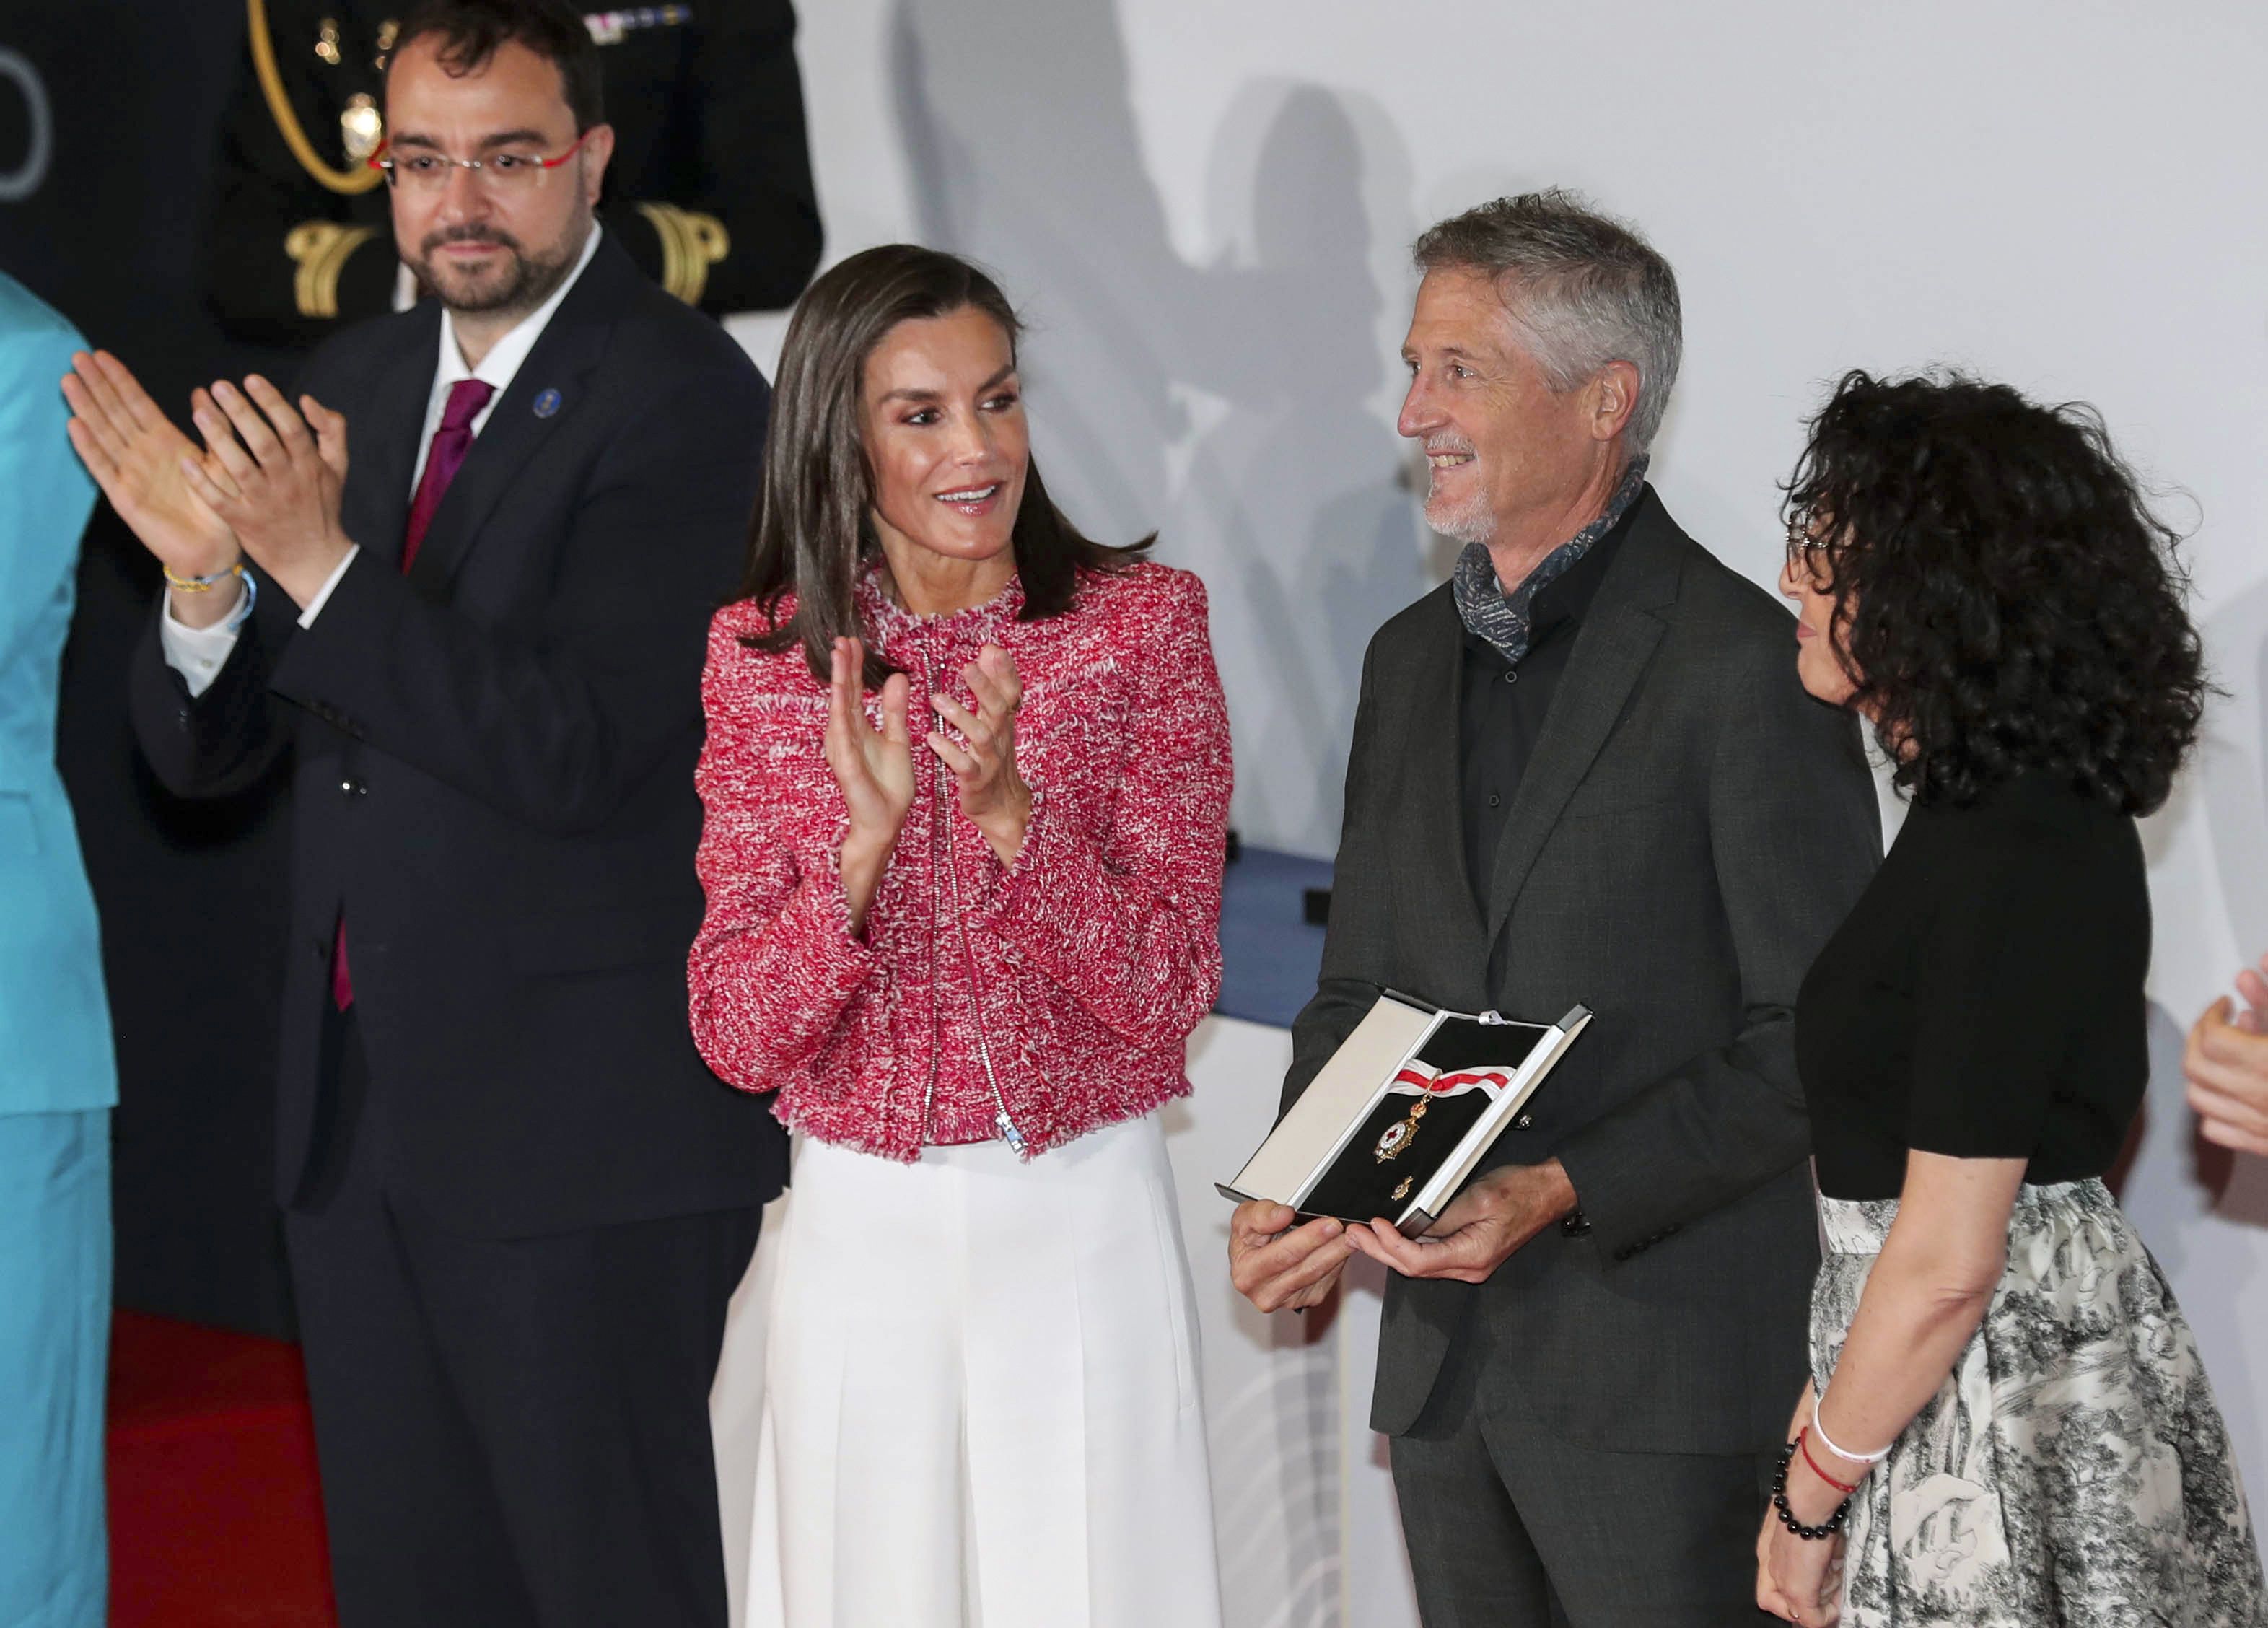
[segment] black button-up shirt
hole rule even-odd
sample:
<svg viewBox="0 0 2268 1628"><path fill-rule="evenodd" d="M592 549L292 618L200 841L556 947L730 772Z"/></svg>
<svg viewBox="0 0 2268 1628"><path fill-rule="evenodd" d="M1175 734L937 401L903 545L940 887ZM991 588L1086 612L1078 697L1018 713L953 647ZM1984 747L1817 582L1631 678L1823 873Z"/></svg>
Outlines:
<svg viewBox="0 0 2268 1628"><path fill-rule="evenodd" d="M1530 639L1525 656L1516 666L1489 643L1466 630L1462 634L1459 755L1464 857L1469 886L1484 917L1487 911L1497 850L1527 765L1539 740L1583 617L1640 505L1636 503L1576 564L1535 593L1530 607Z"/></svg>

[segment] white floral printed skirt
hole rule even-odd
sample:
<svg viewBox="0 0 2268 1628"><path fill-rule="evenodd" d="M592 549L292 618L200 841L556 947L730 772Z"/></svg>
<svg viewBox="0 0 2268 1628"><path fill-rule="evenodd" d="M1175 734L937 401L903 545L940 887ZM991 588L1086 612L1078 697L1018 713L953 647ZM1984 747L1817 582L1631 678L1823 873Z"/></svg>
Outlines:
<svg viewBox="0 0 2268 1628"><path fill-rule="evenodd" d="M2161 1272L2099 1180L2021 1189L2011 1220L2007 1268L1985 1316L1941 1388L1909 1425L1854 1500L1846 1528L1844 1621L1852 1628L2250 1628L2268 1620L2268 1592L2231 1448L2191 1332ZM1897 1201L1821 1200L1827 1253L1815 1288L1810 1334L1815 1382L1830 1381L1868 1274L1898 1209Z"/></svg>

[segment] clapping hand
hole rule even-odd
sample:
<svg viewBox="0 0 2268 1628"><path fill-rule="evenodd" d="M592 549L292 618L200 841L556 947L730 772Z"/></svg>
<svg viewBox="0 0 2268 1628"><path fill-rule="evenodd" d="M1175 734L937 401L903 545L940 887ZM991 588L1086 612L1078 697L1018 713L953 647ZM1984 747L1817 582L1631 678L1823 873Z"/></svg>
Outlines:
<svg viewBox="0 0 2268 1628"><path fill-rule="evenodd" d="M941 729L933 730L925 740L928 747L956 777L961 812L979 829L1002 865L1012 864L1020 850L1030 815L1032 795L1019 772L1015 759L1015 718L1023 694L1012 658L998 646L987 645L959 674L977 704L974 712L949 694L932 695L930 702L936 714L960 733L958 744Z"/></svg>
<svg viewBox="0 0 2268 1628"><path fill-rule="evenodd" d="M2183 1063L2190 1104L2199 1116L2201 1133L2207 1141L2253 1154L2268 1155L2268 956L2257 969L2245 969L2235 979L2242 1006L2224 996L2200 1015L2187 1038Z"/></svg>
<svg viewBox="0 0 2268 1628"><path fill-rule="evenodd" d="M866 913L913 799L915 787L909 723L909 681L903 674L891 674L881 690L882 728L868 725L861 701L865 647L857 638L839 637L833 644L824 757L843 794L850 821L838 856L854 934L862 932Z"/></svg>
<svg viewBox="0 0 2268 1628"><path fill-rule="evenodd" d="M2268 955L2263 955L2257 968L2241 969L2235 981L2245 1006L2235 1013L2235 1026L2255 1034L2268 1034Z"/></svg>
<svg viewBox="0 0 2268 1628"><path fill-rule="evenodd" d="M312 601L353 547L341 526L341 505L348 460L346 419L305 394L297 409L264 379L254 373L240 390L224 380L192 394L192 416L207 444L204 459L181 458L183 478L197 497L229 525L247 552L294 602L304 607Z"/></svg>
<svg viewBox="0 0 2268 1628"><path fill-rule="evenodd" d="M180 578L204 578L225 571L239 558L239 545L227 521L198 493L185 471L199 459L195 444L164 416L129 369L113 355L77 352L61 387L73 415L66 428L71 445L117 513L162 565ZM208 608L216 618L235 602L238 594L232 584L225 593L198 596L218 601Z"/></svg>

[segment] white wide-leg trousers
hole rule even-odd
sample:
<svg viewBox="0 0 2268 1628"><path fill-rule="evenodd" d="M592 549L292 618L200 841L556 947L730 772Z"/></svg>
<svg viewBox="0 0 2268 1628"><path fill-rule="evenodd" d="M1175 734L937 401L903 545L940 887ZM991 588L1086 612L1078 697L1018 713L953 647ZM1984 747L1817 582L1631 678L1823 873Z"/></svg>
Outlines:
<svg viewBox="0 0 2268 1628"><path fill-rule="evenodd" d="M769 1330L748 1598L750 1628L1219 1628L1219 1587L1192 1297L1162 1134L1155 1115L1103 1129L1024 1164L1002 1143L928 1149L912 1167L806 1139L797 1160Z"/></svg>

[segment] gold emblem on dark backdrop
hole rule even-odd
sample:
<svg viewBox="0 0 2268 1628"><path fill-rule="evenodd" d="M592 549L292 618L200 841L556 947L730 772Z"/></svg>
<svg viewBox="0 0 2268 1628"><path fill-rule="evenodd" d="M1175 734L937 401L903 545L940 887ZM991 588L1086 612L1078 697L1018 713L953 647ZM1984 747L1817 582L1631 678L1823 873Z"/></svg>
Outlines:
<svg viewBox="0 0 2268 1628"><path fill-rule="evenodd" d="M373 97L366 92L357 92L348 102L340 115L342 143L350 165L364 165L377 152L383 142L383 119Z"/></svg>
<svg viewBox="0 0 2268 1628"><path fill-rule="evenodd" d="M635 206L656 230L663 253L662 284L666 291L689 305L698 306L703 293L710 267L725 260L731 252L731 238L724 225L711 216L662 203L641 202Z"/></svg>
<svg viewBox="0 0 2268 1628"><path fill-rule="evenodd" d="M348 169L335 169L318 154L300 125L284 85L267 17L265 0L247 0L248 41L265 100L287 146L304 170L327 189L347 196L370 191L383 182L381 173L363 162L350 161Z"/></svg>
<svg viewBox="0 0 2268 1628"><path fill-rule="evenodd" d="M294 292L296 307L301 315L320 320L338 317L337 289L343 265L355 250L377 235L375 227L312 220L293 227L284 239L285 253L295 262Z"/></svg>

